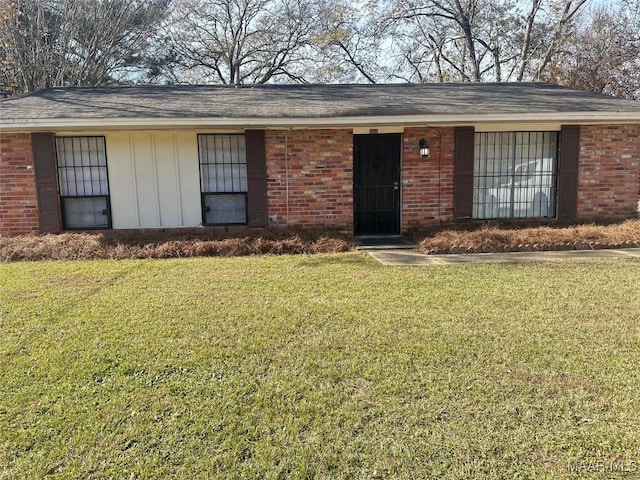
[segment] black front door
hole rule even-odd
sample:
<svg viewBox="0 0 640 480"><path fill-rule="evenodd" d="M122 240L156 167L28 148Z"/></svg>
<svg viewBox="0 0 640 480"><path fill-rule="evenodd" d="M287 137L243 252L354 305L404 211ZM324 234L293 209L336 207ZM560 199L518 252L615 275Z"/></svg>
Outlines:
<svg viewBox="0 0 640 480"><path fill-rule="evenodd" d="M400 235L400 168L401 134L371 134L369 135L354 135L354 235Z"/></svg>

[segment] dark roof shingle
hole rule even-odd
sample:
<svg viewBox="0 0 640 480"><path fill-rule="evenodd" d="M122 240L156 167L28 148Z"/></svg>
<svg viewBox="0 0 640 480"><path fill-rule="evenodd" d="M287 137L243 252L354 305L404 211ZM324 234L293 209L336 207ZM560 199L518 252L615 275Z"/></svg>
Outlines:
<svg viewBox="0 0 640 480"><path fill-rule="evenodd" d="M640 112L640 103L592 93L579 91L544 83L459 83L451 84L322 85L271 85L234 87L222 86L147 86L100 88L59 87L40 91L17 98L0 101L0 121L10 123L14 120L42 119L159 118L328 118L343 117L432 115L465 115L572 112Z"/></svg>

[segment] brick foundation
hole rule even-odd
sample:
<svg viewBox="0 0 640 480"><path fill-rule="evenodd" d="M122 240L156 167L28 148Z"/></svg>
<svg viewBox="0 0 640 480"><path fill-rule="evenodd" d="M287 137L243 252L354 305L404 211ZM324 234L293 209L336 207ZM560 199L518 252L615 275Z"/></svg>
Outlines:
<svg viewBox="0 0 640 480"><path fill-rule="evenodd" d="M4 134L0 135L0 235L15 235L39 231L38 206L35 180L34 166L30 135L21 133L13 134Z"/></svg>
<svg viewBox="0 0 640 480"><path fill-rule="evenodd" d="M353 223L353 192L352 188L353 164L353 136L351 130L301 130L288 132L266 131L267 187L269 224L308 227L334 227L351 231Z"/></svg>
<svg viewBox="0 0 640 480"><path fill-rule="evenodd" d="M441 223L450 222L453 218L454 140L454 128L443 128L438 130L431 128L406 128L403 135L402 184L402 232L420 229ZM420 158L418 146L421 139L425 139L431 150L428 158Z"/></svg>
<svg viewBox="0 0 640 480"><path fill-rule="evenodd" d="M578 217L585 219L599 219L629 217L636 217L640 184L640 125L597 125L581 127L578 190Z"/></svg>

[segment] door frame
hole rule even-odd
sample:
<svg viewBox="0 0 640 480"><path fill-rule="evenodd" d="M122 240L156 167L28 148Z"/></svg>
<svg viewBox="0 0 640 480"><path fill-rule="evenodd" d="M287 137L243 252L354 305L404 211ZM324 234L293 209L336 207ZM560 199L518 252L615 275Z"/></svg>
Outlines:
<svg viewBox="0 0 640 480"><path fill-rule="evenodd" d="M353 169L352 173L353 179L353 185L352 196L353 204L352 208L353 214L353 233L355 237L398 237L402 235L402 231L403 181L403 143L404 137L402 132L378 133L363 133L353 134L353 156L352 163ZM356 142L356 137L364 138L381 137L393 138L394 137L398 139L398 156L397 165L398 173L397 177L398 185L397 225L397 231L393 233L373 233L375 234L360 233L356 231L356 201L355 197L356 193L356 150L355 146Z"/></svg>

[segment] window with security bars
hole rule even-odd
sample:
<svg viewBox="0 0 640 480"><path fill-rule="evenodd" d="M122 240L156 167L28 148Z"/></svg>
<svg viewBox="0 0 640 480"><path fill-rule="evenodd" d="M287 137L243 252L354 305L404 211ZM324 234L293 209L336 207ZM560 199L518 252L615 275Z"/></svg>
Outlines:
<svg viewBox="0 0 640 480"><path fill-rule="evenodd" d="M63 225L65 229L85 229L110 228L111 224L106 151L105 138L100 136L83 137L56 137L56 150L58 169L58 178L61 201Z"/></svg>
<svg viewBox="0 0 640 480"><path fill-rule="evenodd" d="M473 215L474 219L534 218L555 217L556 207L556 192L558 132L477 132L475 136L474 159Z"/></svg>
<svg viewBox="0 0 640 480"><path fill-rule="evenodd" d="M200 134L198 138L203 219L203 224L208 225L241 224L247 223L247 173L245 136L240 134Z"/></svg>

